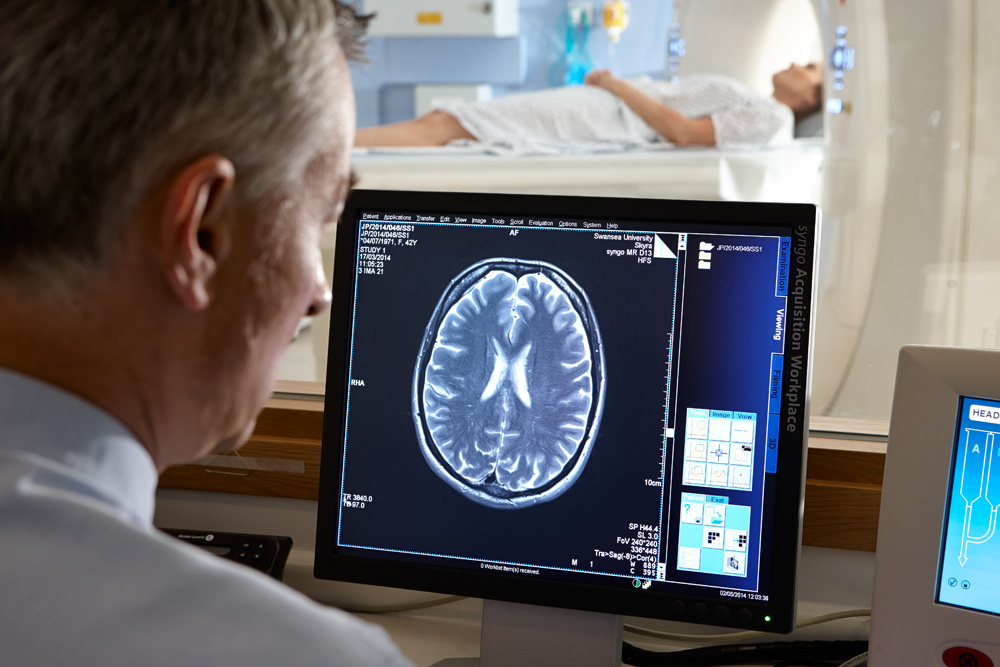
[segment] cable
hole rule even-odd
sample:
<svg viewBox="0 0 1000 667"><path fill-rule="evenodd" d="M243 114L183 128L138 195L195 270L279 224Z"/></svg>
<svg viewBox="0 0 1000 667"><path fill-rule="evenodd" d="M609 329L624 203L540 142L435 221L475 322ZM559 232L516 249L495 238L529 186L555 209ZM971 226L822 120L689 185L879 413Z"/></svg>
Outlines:
<svg viewBox="0 0 1000 667"><path fill-rule="evenodd" d="M747 639L770 634L758 631L751 631L731 633L707 634L690 634L672 633L626 624L624 627L625 631L638 635L679 642L743 641ZM858 609L854 610L833 613L797 622L796 629L800 629L841 619L870 617L871 609Z"/></svg>
<svg viewBox="0 0 1000 667"><path fill-rule="evenodd" d="M862 667L867 664L868 660L868 654L869 653L865 652L841 664L839 667Z"/></svg>
<svg viewBox="0 0 1000 667"><path fill-rule="evenodd" d="M752 645L746 644L733 644L669 652L657 652L640 649L626 642L623 646L622 660L624 664L640 667L716 667L724 665L741 665L765 662L780 662L804 664L822 664L821 661L842 661L867 651L868 641L818 641L800 642L775 642Z"/></svg>

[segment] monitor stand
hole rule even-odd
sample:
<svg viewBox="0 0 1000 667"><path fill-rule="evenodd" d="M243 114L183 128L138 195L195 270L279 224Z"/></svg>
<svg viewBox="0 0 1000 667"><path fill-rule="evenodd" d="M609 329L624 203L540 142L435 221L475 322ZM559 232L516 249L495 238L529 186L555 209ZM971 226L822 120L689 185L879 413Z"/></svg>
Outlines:
<svg viewBox="0 0 1000 667"><path fill-rule="evenodd" d="M621 667L623 617L618 615L489 600L485 600L483 609L480 658L456 658L439 661L433 667L547 667L569 666L578 667Z"/></svg>

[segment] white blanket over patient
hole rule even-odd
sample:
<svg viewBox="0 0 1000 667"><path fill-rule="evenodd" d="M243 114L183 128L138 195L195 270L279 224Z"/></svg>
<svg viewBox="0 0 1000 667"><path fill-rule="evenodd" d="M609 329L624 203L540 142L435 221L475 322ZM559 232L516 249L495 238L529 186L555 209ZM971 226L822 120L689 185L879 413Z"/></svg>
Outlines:
<svg viewBox="0 0 1000 667"><path fill-rule="evenodd" d="M614 94L595 86L584 85L549 89L506 96L487 101L445 108L490 152L513 155L611 152L669 143ZM712 75L688 76L676 83L654 80L646 76L630 79L631 84L647 95L690 118L712 117L717 147L724 149L752 149L792 142L794 119L791 109L771 98L765 98L731 79Z"/></svg>

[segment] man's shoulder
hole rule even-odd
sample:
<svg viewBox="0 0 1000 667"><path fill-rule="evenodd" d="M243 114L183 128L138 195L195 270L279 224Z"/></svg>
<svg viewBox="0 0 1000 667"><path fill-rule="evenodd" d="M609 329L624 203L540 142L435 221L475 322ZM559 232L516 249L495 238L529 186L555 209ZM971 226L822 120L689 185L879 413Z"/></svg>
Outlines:
<svg viewBox="0 0 1000 667"><path fill-rule="evenodd" d="M149 549L161 552L157 561L162 572L150 571L147 592L159 603L150 605L147 613L157 621L144 626L143 631L151 633L149 642L156 645L168 637L190 637L187 646L169 643L161 649L167 653L174 652L170 664L184 664L190 659L204 661L206 653L214 656L213 662L224 664L279 662L284 665L342 664L374 667L405 664L383 630L338 610L322 606L275 580L248 567L225 560L167 536L153 533Z"/></svg>
<svg viewBox="0 0 1000 667"><path fill-rule="evenodd" d="M232 563L155 531L117 523L109 516L88 521L87 529L73 535L64 524L49 525L66 539L20 532L11 536L31 543L21 545L18 572L0 566L0 579L5 586L25 589L0 601L0 616L11 620L12 653L17 664L53 664L69 661L107 665L247 664L318 665L326 664L384 667L407 664L382 630L342 612L321 606L271 578L242 565Z"/></svg>
<svg viewBox="0 0 1000 667"><path fill-rule="evenodd" d="M190 634L194 641L190 650L186 649L171 662L184 664L187 656L200 660L206 647L211 647L223 665L232 654L242 655L246 661L259 664L266 658L288 665L334 664L375 666L405 664L383 630L338 610L322 606L280 583L247 567L224 560L183 544L168 547L182 553L184 564L175 570L170 584L162 577L151 592L171 602L161 607L162 625L173 628L178 635Z"/></svg>

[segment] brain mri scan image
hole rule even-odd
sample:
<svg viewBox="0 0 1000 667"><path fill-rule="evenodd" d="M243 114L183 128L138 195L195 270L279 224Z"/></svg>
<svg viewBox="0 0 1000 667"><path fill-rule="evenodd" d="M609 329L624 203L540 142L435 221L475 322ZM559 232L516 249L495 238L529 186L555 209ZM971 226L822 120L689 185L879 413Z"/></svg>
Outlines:
<svg viewBox="0 0 1000 667"><path fill-rule="evenodd" d="M551 500L569 489L583 472L596 436L604 403L604 356L597 322L587 295L571 277L551 263L495 257L470 266L449 284L431 316L415 366L412 402L413 414L423 456L437 475L472 501L494 508L520 508Z"/></svg>

